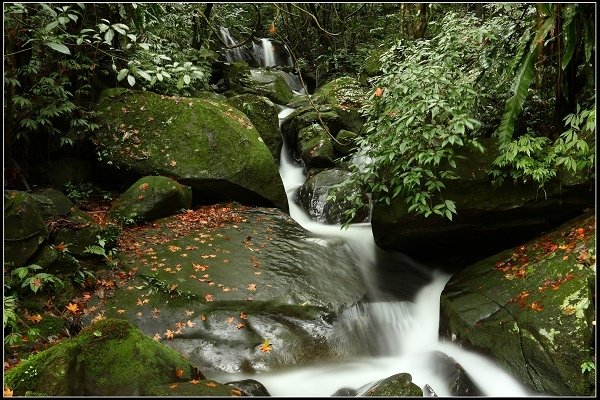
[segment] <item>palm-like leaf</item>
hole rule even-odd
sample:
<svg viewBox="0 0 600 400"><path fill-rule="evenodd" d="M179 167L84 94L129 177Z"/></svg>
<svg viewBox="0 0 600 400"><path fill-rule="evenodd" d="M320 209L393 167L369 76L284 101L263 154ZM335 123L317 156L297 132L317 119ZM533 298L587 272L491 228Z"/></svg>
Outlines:
<svg viewBox="0 0 600 400"><path fill-rule="evenodd" d="M511 140L517 118L522 110L530 86L534 76L534 53L529 52L526 56L520 69L513 83L513 96L507 101L498 130L498 135L501 143L506 143Z"/></svg>

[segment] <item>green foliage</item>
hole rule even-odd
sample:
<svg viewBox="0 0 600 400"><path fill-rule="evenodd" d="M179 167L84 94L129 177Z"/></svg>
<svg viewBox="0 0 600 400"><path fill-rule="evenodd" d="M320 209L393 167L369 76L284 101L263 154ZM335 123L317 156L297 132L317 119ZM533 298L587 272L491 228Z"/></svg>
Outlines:
<svg viewBox="0 0 600 400"><path fill-rule="evenodd" d="M595 106L583 111L578 104L576 113L567 115L565 119L565 125L568 129L564 132L554 141L545 136L536 136L532 133L528 133L506 143L499 143L500 154L493 163L497 168L489 172L496 183L501 183L508 175L516 181L527 182L531 179L540 189L562 170L586 177L592 173L595 163L595 154L594 150L596 129L595 122Z"/></svg>
<svg viewBox="0 0 600 400"><path fill-rule="evenodd" d="M475 118L485 99L478 86L478 78L486 72L487 60L482 55L487 49L485 42L496 40L497 33L471 16L463 17L449 12L440 23L439 34L431 39L404 44L401 40L381 56L383 75L376 80L371 104L364 109L367 118L366 129L367 135L357 140L364 153L372 162L354 168L356 178L373 197L373 201L390 204L392 199L400 195L406 199L409 211L426 217L435 214L451 220L456 211L455 202L443 197L444 181L455 178L457 150L463 147L472 146L481 151L485 150L478 140L481 123Z"/></svg>
<svg viewBox="0 0 600 400"><path fill-rule="evenodd" d="M34 273L42 268L38 265L33 264L28 266L17 268L12 271L11 275L17 279L17 283L21 285L20 288L29 288L34 294L41 290L46 286L51 286L56 291L65 284L62 281L54 275L42 272Z"/></svg>
<svg viewBox="0 0 600 400"><path fill-rule="evenodd" d="M581 369L582 373L595 373L595 362L592 360L590 360L583 363L582 362Z"/></svg>

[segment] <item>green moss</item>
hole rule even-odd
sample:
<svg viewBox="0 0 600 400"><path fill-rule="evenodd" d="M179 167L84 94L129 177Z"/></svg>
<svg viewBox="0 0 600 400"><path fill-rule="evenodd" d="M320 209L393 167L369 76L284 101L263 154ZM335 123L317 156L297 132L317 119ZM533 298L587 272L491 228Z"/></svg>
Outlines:
<svg viewBox="0 0 600 400"><path fill-rule="evenodd" d="M314 167L329 167L334 165L334 159L335 159L332 141L326 131L319 124L313 124L300 130L298 137L298 150L307 170Z"/></svg>
<svg viewBox="0 0 600 400"><path fill-rule="evenodd" d="M160 175L173 178L179 182L191 186L193 190L204 196L248 202L269 201L286 210L287 206L284 189L273 158L247 116L227 103L206 99L171 97L166 98L150 93L127 91L115 96L111 89L103 92L98 108L102 112L104 125L97 138L98 152L105 165L132 171L140 175Z"/></svg>

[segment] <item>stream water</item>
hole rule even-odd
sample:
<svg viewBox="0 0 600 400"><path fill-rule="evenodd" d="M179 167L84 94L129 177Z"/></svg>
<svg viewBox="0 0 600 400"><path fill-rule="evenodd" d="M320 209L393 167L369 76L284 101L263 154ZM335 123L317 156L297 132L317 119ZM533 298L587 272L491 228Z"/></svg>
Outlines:
<svg viewBox="0 0 600 400"><path fill-rule="evenodd" d="M415 384L422 388L427 384L440 396L451 396L447 384L439 370L439 360L432 356L433 352L440 351L457 361L486 396L533 396L517 381L488 359L447 342L440 341L438 337L439 313L439 298L449 275L418 264L404 256L377 250L369 223L353 224L345 231L338 225L327 225L313 221L294 201L294 193L306 181L302 166L295 165L285 143L281 154L279 171L287 194L291 217L306 229L322 237L336 237L344 239L356 254L367 286L370 302L346 310L339 318L334 328L356 338L356 342L368 346L368 356L322 364L296 366L284 370L253 374L221 374L212 378L223 382L251 378L260 381L272 396L314 396L323 397L332 395L342 387L357 390L361 394L360 388L372 382L403 372L410 373ZM285 109L279 113L280 122L293 110ZM393 274L384 272L393 269ZM391 275L396 277L390 282Z"/></svg>

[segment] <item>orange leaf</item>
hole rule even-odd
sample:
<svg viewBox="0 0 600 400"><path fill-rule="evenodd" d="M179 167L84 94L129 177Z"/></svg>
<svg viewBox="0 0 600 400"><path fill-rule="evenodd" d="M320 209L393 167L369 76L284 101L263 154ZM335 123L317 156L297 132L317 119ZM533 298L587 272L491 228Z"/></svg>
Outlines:
<svg viewBox="0 0 600 400"><path fill-rule="evenodd" d="M210 294L206 294L205 297L206 301L209 302L210 302L214 300L214 296Z"/></svg>
<svg viewBox="0 0 600 400"><path fill-rule="evenodd" d="M61 242L61 243L54 246L55 249L59 251L65 251L67 248L65 244Z"/></svg>
<svg viewBox="0 0 600 400"><path fill-rule="evenodd" d="M250 291L255 291L256 289L256 284L252 283L250 284L249 284L247 289Z"/></svg>
<svg viewBox="0 0 600 400"><path fill-rule="evenodd" d="M169 385L169 388L173 389L177 387L177 384L171 384L173 385Z"/></svg>
<svg viewBox="0 0 600 400"><path fill-rule="evenodd" d="M184 373L184 372L183 368L177 368L175 372L177 377L179 378L183 377Z"/></svg>
<svg viewBox="0 0 600 400"><path fill-rule="evenodd" d="M375 90L374 96L375 95L377 97L381 97L383 93L383 88L379 87Z"/></svg>
<svg viewBox="0 0 600 400"><path fill-rule="evenodd" d="M236 325L237 329L243 329L245 325L243 323L239 323Z"/></svg>
<svg viewBox="0 0 600 400"><path fill-rule="evenodd" d="M174 336L173 337L174 332L168 329L167 330L165 334L167 339L171 339L172 340Z"/></svg>
<svg viewBox="0 0 600 400"><path fill-rule="evenodd" d="M200 317L202 321L206 321L207 319L206 315L205 314L201 314L201 317Z"/></svg>
<svg viewBox="0 0 600 400"><path fill-rule="evenodd" d="M277 30L275 25L273 21L270 26L268 30L269 34L273 35L274 33L275 35L276 30Z"/></svg>
<svg viewBox="0 0 600 400"><path fill-rule="evenodd" d="M192 384L197 384L201 381L194 379L189 382Z"/></svg>
<svg viewBox="0 0 600 400"><path fill-rule="evenodd" d="M243 319L247 319L247 314L243 312L240 313L240 318Z"/></svg>
<svg viewBox="0 0 600 400"><path fill-rule="evenodd" d="M211 387L215 387L217 386L216 383L212 382L208 382L207 381L206 386Z"/></svg>
<svg viewBox="0 0 600 400"><path fill-rule="evenodd" d="M234 389L230 389L230 394L233 396L241 396L242 394L240 390Z"/></svg>
<svg viewBox="0 0 600 400"><path fill-rule="evenodd" d="M157 332L153 338L156 341L160 341L162 338L160 334L158 333Z"/></svg>
<svg viewBox="0 0 600 400"><path fill-rule="evenodd" d="M264 339L259 348L261 351L267 353L271 351L272 350L272 346L269 339Z"/></svg>
<svg viewBox="0 0 600 400"><path fill-rule="evenodd" d="M123 314L125 311L125 309L117 309L117 313L119 314Z"/></svg>
<svg viewBox="0 0 600 400"><path fill-rule="evenodd" d="M26 315L25 318L30 321L34 323L38 323L43 319L41 315L38 313L34 315Z"/></svg>
<svg viewBox="0 0 600 400"><path fill-rule="evenodd" d="M197 324L195 323L190 320L189 319L186 323L188 327L193 327Z"/></svg>
<svg viewBox="0 0 600 400"><path fill-rule="evenodd" d="M530 305L530 306L532 310L537 311L542 311L544 307L539 303L537 302L535 302Z"/></svg>
<svg viewBox="0 0 600 400"><path fill-rule="evenodd" d="M79 311L78 306L79 305L72 303L70 303L66 306L67 310L68 310L75 314L76 313Z"/></svg>
<svg viewBox="0 0 600 400"><path fill-rule="evenodd" d="M4 387L3 396L6 397L12 397L13 395L13 390L12 390L7 386Z"/></svg>
<svg viewBox="0 0 600 400"><path fill-rule="evenodd" d="M140 190L144 190L148 189L149 185L148 183L144 183L140 185L139 188Z"/></svg>
<svg viewBox="0 0 600 400"><path fill-rule="evenodd" d="M232 317L228 317L226 320L227 324L230 324L234 322L234 318Z"/></svg>

